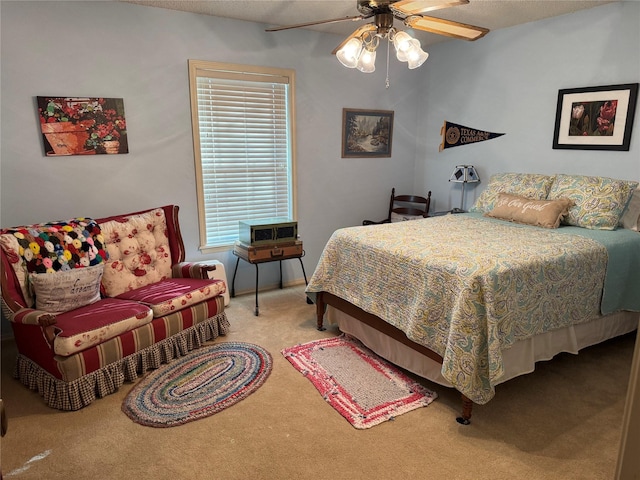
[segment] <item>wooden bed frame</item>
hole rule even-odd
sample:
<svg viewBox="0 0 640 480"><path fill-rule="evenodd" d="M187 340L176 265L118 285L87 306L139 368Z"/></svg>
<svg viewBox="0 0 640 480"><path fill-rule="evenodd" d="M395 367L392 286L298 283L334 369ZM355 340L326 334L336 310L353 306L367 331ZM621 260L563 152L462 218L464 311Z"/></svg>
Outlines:
<svg viewBox="0 0 640 480"><path fill-rule="evenodd" d="M330 305L339 310L353 317L363 323L403 344L425 356L441 364L444 360L440 355L432 351L426 347L410 340L404 332L374 315L365 311L345 300L330 293L322 291L316 293L316 302L317 328L319 331L325 330L323 323L326 305ZM462 393L462 414L455 419L461 424L466 425L470 424L470 419L472 414L473 402Z"/></svg>

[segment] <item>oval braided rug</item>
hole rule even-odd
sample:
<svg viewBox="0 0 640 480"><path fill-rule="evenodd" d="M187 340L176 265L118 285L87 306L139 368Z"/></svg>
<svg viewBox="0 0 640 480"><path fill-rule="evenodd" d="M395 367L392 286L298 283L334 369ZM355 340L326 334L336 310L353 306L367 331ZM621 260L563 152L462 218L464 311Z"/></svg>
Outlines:
<svg viewBox="0 0 640 480"><path fill-rule="evenodd" d="M155 427L169 427L182 424L212 415L239 402L258 389L267 380L272 368L272 358L268 351L257 345L239 342L223 342L217 344L201 348L158 369L145 376L129 393L122 404L122 411L135 422L143 425Z"/></svg>

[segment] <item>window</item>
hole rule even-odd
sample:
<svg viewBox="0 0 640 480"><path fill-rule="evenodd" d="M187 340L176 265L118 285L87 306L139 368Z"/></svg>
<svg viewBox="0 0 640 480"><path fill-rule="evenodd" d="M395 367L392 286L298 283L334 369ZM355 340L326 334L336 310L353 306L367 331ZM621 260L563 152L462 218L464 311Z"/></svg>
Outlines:
<svg viewBox="0 0 640 480"><path fill-rule="evenodd" d="M294 194L295 168L293 128L294 122L294 94L295 72L290 70L189 60L189 70L200 232L200 250L207 252L230 247L238 238L238 222L244 220L256 220L276 218L296 219Z"/></svg>

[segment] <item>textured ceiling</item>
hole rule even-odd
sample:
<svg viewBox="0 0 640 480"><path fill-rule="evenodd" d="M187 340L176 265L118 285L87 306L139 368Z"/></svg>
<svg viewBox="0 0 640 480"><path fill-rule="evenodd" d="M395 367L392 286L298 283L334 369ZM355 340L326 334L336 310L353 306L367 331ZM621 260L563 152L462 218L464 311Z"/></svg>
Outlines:
<svg viewBox="0 0 640 480"><path fill-rule="evenodd" d="M294 1L276 0L118 0L123 2L182 11L261 23L266 26L283 26L358 15L357 0L300 0ZM470 4L462 5L431 12L431 16L483 27L494 30L565 14L613 2L612 0L470 0ZM369 19L356 22L346 21L332 24L311 26L305 28L346 37L359 26L372 21ZM440 35L415 31L415 36L420 39L423 46L449 39ZM396 20L396 26L401 27L400 21ZM274 31L273 35L280 34Z"/></svg>

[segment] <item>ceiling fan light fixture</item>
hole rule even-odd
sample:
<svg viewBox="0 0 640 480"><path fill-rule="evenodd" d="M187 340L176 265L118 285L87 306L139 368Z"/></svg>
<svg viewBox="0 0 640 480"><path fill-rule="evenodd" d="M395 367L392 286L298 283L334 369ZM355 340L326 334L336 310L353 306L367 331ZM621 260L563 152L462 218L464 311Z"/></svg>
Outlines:
<svg viewBox="0 0 640 480"><path fill-rule="evenodd" d="M357 62L356 68L360 71L364 73L371 73L375 71L376 51L368 48L363 48Z"/></svg>
<svg viewBox="0 0 640 480"><path fill-rule="evenodd" d="M386 63L387 72L386 87L389 88L389 67L390 45L393 42L398 61L407 62L409 70L420 67L428 58L428 53L422 49L418 40L411 37L408 33L397 31L394 26L395 19L402 21L407 28L455 38L473 41L482 38L490 31L486 28L424 15L428 12L468 4L471 0L357 0L357 8L359 15L302 23L294 25L266 28L269 32L349 21L360 21L374 17L374 21L359 27L337 47L333 51L342 65L348 68L355 68L367 74L375 71L376 48L381 40L387 40Z"/></svg>
<svg viewBox="0 0 640 480"><path fill-rule="evenodd" d="M351 38L345 45L336 52L336 56L342 65L348 68L356 68L362 49L362 41L358 38Z"/></svg>
<svg viewBox="0 0 640 480"><path fill-rule="evenodd" d="M396 51L396 56L398 60L404 62L408 60L407 55L408 51L412 48L412 43L411 43L413 39L410 35L403 31L398 31L393 36L393 41L394 47Z"/></svg>
<svg viewBox="0 0 640 480"><path fill-rule="evenodd" d="M416 40L417 44L417 48L411 50L409 53L407 63L408 61L408 69L414 69L420 67L427 59L429 55L428 53L421 49L419 42Z"/></svg>

